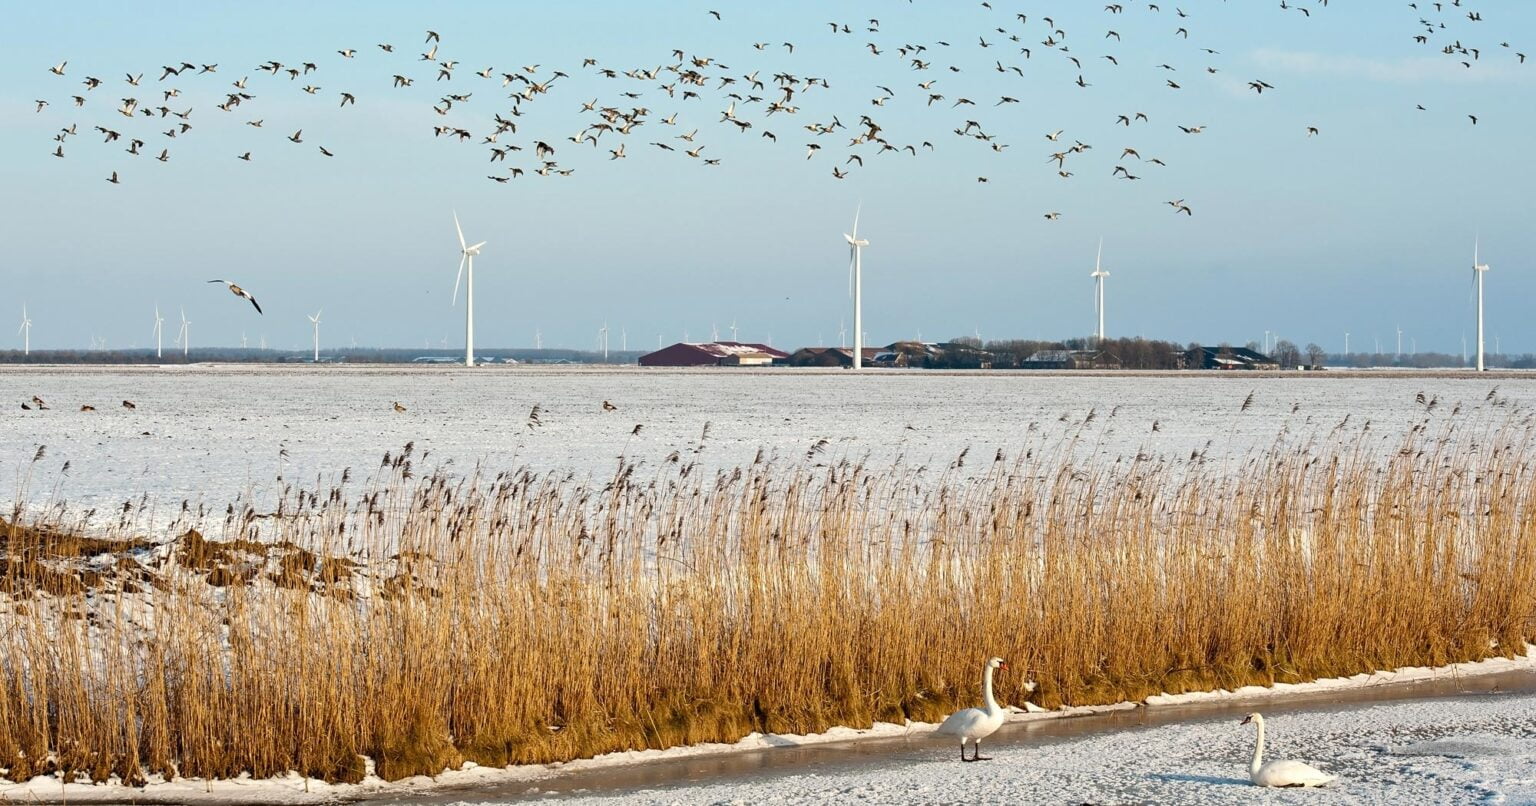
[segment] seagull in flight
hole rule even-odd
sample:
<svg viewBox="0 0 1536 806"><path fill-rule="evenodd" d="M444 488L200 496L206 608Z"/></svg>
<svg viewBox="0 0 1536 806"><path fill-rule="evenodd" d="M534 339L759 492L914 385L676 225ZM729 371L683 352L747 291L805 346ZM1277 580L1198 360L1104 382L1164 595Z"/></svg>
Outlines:
<svg viewBox="0 0 1536 806"><path fill-rule="evenodd" d="M224 283L234 295L249 300L260 315L262 311L257 302L249 292L231 281L220 279L206 281L210 283Z"/></svg>

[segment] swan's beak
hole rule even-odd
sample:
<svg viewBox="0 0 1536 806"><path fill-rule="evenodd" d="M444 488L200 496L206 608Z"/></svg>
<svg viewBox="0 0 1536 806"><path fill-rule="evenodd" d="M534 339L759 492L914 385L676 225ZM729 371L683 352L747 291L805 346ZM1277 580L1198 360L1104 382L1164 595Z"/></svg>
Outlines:
<svg viewBox="0 0 1536 806"><path fill-rule="evenodd" d="M1240 726L1249 724L1252 720L1251 716L1247 716L1240 723L1239 722Z"/></svg>
<svg viewBox="0 0 1536 806"><path fill-rule="evenodd" d="M1009 666L1007 662L1002 662L999 667L1001 670L1005 670L1009 669Z"/></svg>

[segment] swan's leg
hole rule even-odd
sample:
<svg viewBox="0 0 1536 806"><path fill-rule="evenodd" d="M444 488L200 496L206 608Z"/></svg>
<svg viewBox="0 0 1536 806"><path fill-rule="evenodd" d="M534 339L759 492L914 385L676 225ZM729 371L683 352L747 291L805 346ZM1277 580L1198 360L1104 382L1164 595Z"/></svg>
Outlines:
<svg viewBox="0 0 1536 806"><path fill-rule="evenodd" d="M972 761L983 761L992 760L992 757L984 757L980 755L979 740L974 742L974 748Z"/></svg>
<svg viewBox="0 0 1536 806"><path fill-rule="evenodd" d="M962 762L968 762L972 759L967 758L965 750L965 742L963 739L960 744L960 753Z"/></svg>

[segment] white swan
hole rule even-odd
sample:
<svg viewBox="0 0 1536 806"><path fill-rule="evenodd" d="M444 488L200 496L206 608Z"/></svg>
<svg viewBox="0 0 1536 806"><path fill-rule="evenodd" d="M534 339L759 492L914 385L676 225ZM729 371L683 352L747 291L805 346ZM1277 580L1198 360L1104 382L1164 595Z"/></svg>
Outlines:
<svg viewBox="0 0 1536 806"><path fill-rule="evenodd" d="M937 729L935 734L958 737L960 741L961 760L967 762L991 759L980 756L979 742L996 731L1003 723L1004 713L993 697L993 674L996 669L1008 669L1007 662L994 656L985 664L983 680L984 706L980 708L969 708L950 715ZM974 755L968 758L965 753L966 743L974 744Z"/></svg>
<svg viewBox="0 0 1536 806"><path fill-rule="evenodd" d="M1256 712L1248 715L1240 724L1245 725L1252 723L1257 724L1257 739L1253 758L1250 767L1250 777L1254 784L1267 787L1313 787L1326 785L1336 780L1336 776L1329 775L1303 762L1294 760L1273 760L1267 763L1263 763L1264 723L1262 715Z"/></svg>

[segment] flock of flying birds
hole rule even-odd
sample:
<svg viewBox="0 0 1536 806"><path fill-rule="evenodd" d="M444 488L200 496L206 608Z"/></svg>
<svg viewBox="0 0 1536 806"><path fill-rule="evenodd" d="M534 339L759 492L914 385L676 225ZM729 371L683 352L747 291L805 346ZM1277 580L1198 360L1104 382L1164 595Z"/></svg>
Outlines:
<svg viewBox="0 0 1536 806"><path fill-rule="evenodd" d="M489 180L503 185L528 175L559 177L575 173L568 156L595 154L611 162L642 153L719 167L723 158L707 153L713 137L737 137L824 162L837 181L884 160L918 157L952 147L980 149L1004 157L1029 147L1009 141L1012 126L987 120L989 111L1019 104L1030 80L1067 80L1085 92L1122 71L1141 71L1149 109L1106 114L1101 133L1114 131L1112 168L1089 156L1095 144L1064 128L1020 136L1040 145L1047 178L1070 180L1085 170L1104 171L1116 182L1133 182L1170 170L1167 162L1130 140L1147 126L1199 137L1209 128L1205 121L1160 121L1154 93L1176 93L1222 72L1220 50L1201 44L1197 15L1153 3L1104 5L1105 31L1068 31L1049 15L1002 11L983 1L974 41L903 42L883 35L879 19L822 22L815 35L835 37L889 69L889 80L873 85L867 103L843 110L809 111L833 86L831 77L803 74L794 67L796 43L751 42L752 52L775 67L733 68L714 56L673 49L654 65L625 69L588 57L561 70L537 64L476 69L447 50L438 32L428 30L416 51L384 42L373 48L339 47L336 58L378 60L382 68L375 87L329 87L322 59L265 62L245 70L180 60L112 81L126 88L114 106L107 78L83 75L78 93L57 105L94 111L104 119L82 132L76 121L56 132L53 157L65 159L70 139L94 133L131 157L169 162L177 141L195 135L207 116L230 115L259 133L269 130L260 105L271 93L298 92L332 101L343 110L379 94L431 87L431 130L441 142L484 148ZM1419 15L1411 40L1471 68L1502 50L1520 65L1526 57L1503 41L1495 47L1475 46L1457 31L1485 20L1468 0L1406 4ZM1132 14L1159 15L1172 43L1190 57L1181 64L1131 65L1112 50L1124 40L1115 21ZM231 148L230 158L257 163L263 148L313 147L323 159L346 153L343 146L319 141L305 120L285 120L279 133L250 148ZM524 115L552 104L580 116L579 129L566 137L525 132ZM613 81L612 97L562 98L572 70ZM886 125L883 112L899 105L921 108L921 119L936 123L933 130L909 131ZM1016 92L983 95L969 78L977 70L996 72L1020 87ZM1305 16L1326 9L1329 0L1278 0L1279 11ZM201 115L191 101L192 88L222 92L222 99ZM1247 89L1261 96L1286 91L1261 78L1244 79ZM1174 214L1194 215L1184 198L1164 201ZM62 79L75 77L66 60L49 69ZM1320 136L1320 128L1305 121L1296 135ZM726 15L708 11L715 24L729 24ZM1043 218L1057 221L1062 213L1050 209ZM1057 60L1056 70L1045 70L1043 60ZM37 113L55 104L38 99ZM116 169L106 181L125 181ZM464 122L479 111L478 124Z"/></svg>

